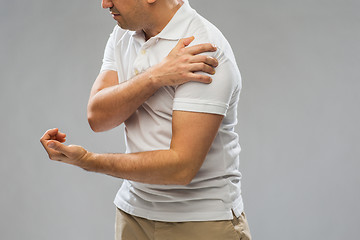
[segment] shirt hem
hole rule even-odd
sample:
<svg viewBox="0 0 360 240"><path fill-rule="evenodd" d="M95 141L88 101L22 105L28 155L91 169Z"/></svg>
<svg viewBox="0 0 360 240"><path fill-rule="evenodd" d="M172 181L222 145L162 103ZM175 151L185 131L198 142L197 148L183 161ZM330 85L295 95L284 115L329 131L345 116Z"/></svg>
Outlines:
<svg viewBox="0 0 360 240"><path fill-rule="evenodd" d="M115 206L128 214L154 221L169 222L187 222L210 221L214 221L229 220L233 219L233 213L231 209L225 211L217 212L196 212L192 211L191 213L177 212L171 212L169 211L165 212L157 211L155 212L147 210L136 208L128 204L121 199L116 197L114 201ZM190 214L193 217L189 217Z"/></svg>

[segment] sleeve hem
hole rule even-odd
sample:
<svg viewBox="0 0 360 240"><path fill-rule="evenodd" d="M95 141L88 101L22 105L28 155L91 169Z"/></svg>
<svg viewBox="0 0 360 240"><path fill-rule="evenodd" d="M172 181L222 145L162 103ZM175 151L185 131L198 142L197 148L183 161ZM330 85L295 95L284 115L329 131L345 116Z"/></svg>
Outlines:
<svg viewBox="0 0 360 240"><path fill-rule="evenodd" d="M209 102L201 101L197 99L174 99L173 108L173 110L185 111L196 112L209 113L222 115L226 115L226 112L229 106L227 104L216 102Z"/></svg>
<svg viewBox="0 0 360 240"><path fill-rule="evenodd" d="M102 72L108 70L117 71L116 67L108 66L102 66L99 72L101 73Z"/></svg>

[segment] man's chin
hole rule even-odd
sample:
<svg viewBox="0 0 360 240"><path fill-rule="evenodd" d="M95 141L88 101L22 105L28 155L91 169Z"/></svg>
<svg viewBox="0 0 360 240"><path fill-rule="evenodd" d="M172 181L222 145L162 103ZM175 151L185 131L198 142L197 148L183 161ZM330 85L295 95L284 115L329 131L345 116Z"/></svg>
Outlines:
<svg viewBox="0 0 360 240"><path fill-rule="evenodd" d="M130 27L126 25L122 24L119 22L117 22L117 25L121 28L125 30L136 31L138 30L133 27Z"/></svg>
<svg viewBox="0 0 360 240"><path fill-rule="evenodd" d="M122 24L119 22L117 22L117 25L121 28L125 30L130 30L128 27L123 24Z"/></svg>

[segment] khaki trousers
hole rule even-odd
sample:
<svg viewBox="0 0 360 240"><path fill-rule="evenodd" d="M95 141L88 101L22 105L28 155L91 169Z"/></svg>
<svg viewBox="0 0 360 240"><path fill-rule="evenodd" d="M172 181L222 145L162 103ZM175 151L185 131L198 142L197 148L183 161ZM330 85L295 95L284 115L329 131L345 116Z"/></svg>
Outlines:
<svg viewBox="0 0 360 240"><path fill-rule="evenodd" d="M215 221L193 222L164 222L154 221L130 215L122 211L117 208L116 211L115 236L115 240L251 240L250 230L244 213L238 218L234 216L233 220Z"/></svg>

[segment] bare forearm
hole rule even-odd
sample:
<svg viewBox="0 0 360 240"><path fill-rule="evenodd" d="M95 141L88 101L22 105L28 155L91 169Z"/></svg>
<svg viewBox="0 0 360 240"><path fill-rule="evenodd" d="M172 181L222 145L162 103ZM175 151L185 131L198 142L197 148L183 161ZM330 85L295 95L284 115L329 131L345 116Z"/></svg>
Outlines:
<svg viewBox="0 0 360 240"><path fill-rule="evenodd" d="M88 106L88 119L90 125L94 131L105 131L114 128L122 123L132 115L141 104L142 104L160 88L151 78L151 72L145 72L142 74L137 76L130 80L108 88L103 89L90 98Z"/></svg>
<svg viewBox="0 0 360 240"><path fill-rule="evenodd" d="M163 185L168 184L185 185L191 182L201 167L222 122L223 116L214 114L174 111L173 116L173 126L171 143L169 150L159 150L127 154L98 154L89 152L80 146L74 145L64 145L66 134L60 132L57 128L47 130L40 140L50 159L78 166L89 171L98 172L125 179L152 184L159 184Z"/></svg>
<svg viewBox="0 0 360 240"><path fill-rule="evenodd" d="M120 178L151 184L158 184L165 185L170 184L181 185L185 185L189 183L193 177L194 173L186 167L190 166L182 159L180 154L172 150L157 150L159 151L154 151L126 154L104 154L88 153L80 162L79 166L88 171L97 172Z"/></svg>

